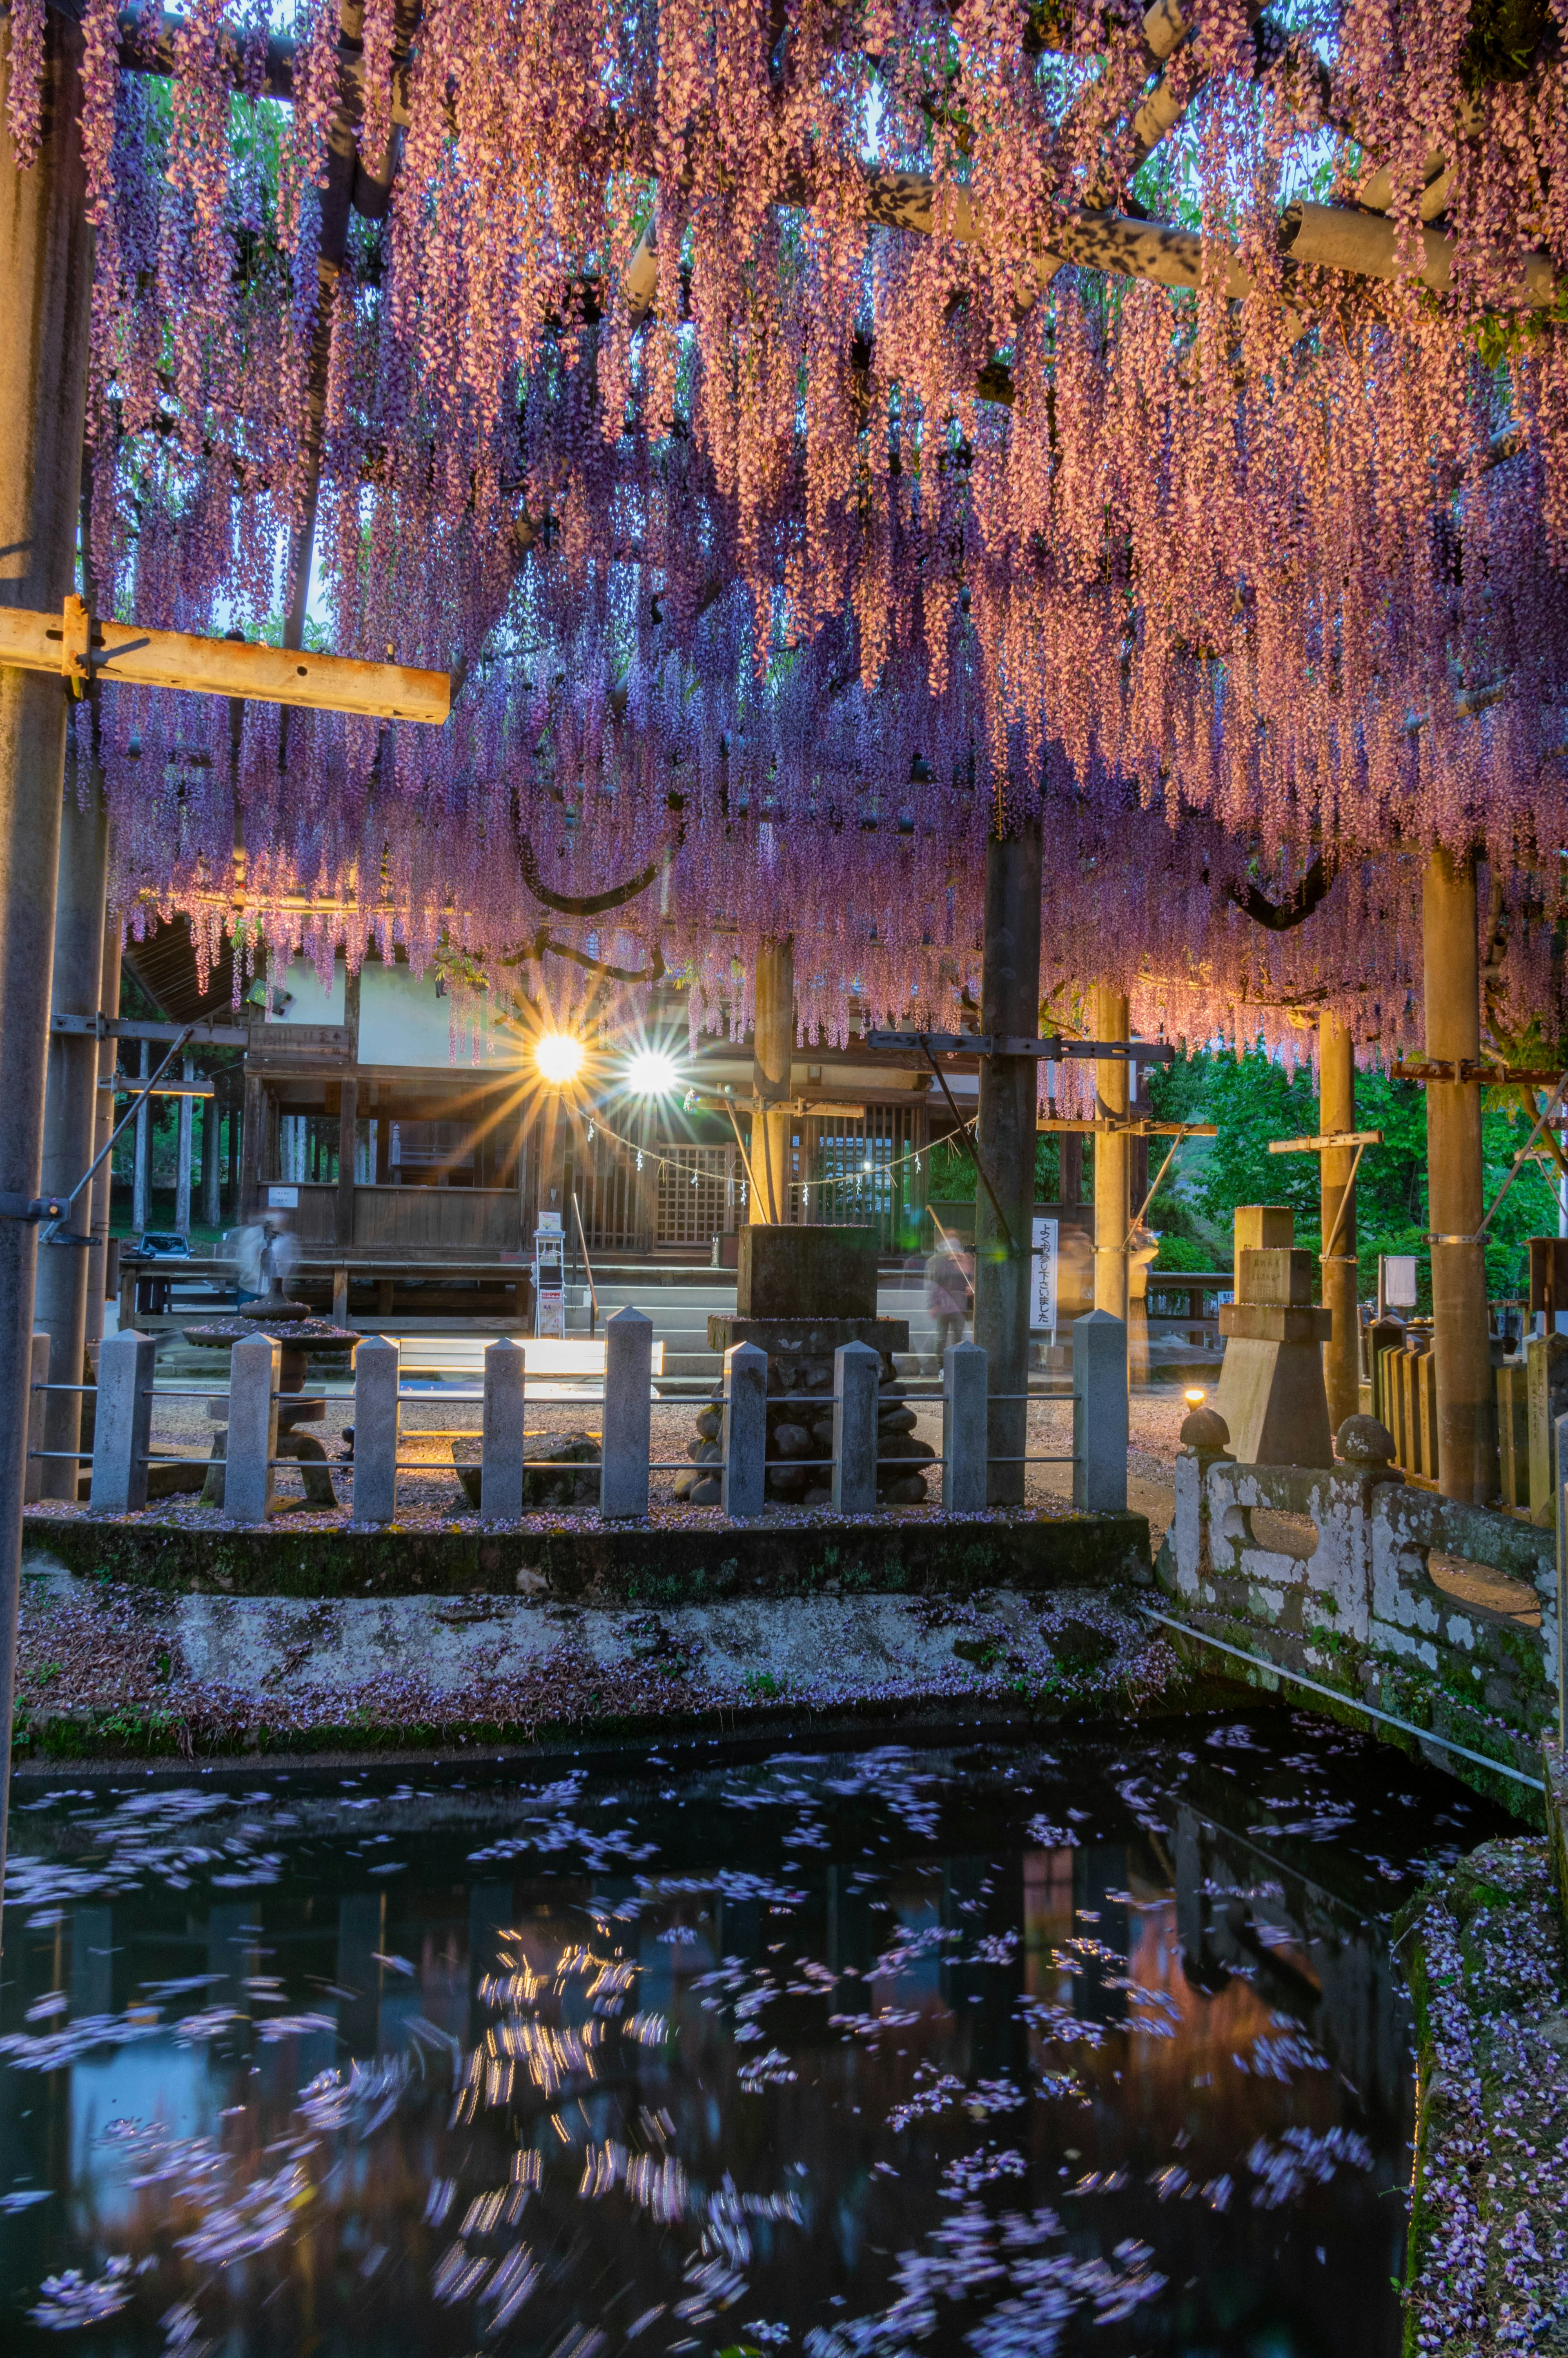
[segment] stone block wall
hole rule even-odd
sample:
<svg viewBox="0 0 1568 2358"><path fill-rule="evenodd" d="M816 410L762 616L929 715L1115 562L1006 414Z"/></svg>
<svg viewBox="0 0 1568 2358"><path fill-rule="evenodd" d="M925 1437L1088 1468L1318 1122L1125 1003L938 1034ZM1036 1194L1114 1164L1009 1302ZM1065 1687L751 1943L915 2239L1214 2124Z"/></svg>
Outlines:
<svg viewBox="0 0 1568 2358"><path fill-rule="evenodd" d="M1176 1512L1155 1575L1195 1633L1206 1633L1471 1750L1538 1777L1540 1736L1555 1717L1558 1605L1554 1535L1493 1510L1465 1507L1359 1466L1299 1469L1250 1466L1185 1448L1176 1461ZM1517 1812L1530 1805L1526 1789L1445 1752L1433 1756ZM1435 1561L1447 1585L1432 1577Z"/></svg>

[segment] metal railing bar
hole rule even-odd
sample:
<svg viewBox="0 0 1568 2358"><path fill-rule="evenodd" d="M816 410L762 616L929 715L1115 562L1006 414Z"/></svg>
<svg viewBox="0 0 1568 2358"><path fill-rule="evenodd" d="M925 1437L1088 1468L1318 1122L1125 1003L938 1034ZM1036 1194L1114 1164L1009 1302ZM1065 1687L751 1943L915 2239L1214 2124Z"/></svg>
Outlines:
<svg viewBox="0 0 1568 2358"><path fill-rule="evenodd" d="M75 1385L49 1383L35 1383L29 1388L33 1392L57 1392L66 1394L93 1394L99 1387L95 1385Z"/></svg>

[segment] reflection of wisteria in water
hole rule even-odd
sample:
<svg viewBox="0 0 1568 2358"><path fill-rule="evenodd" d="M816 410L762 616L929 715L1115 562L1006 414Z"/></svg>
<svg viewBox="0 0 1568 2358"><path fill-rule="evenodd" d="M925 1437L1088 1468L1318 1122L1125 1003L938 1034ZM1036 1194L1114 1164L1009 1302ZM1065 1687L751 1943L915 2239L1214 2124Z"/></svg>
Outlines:
<svg viewBox="0 0 1568 2358"><path fill-rule="evenodd" d="M1283 1714L1152 1736L924 1753L897 1746L719 1766L708 1745L621 1760L615 1778L479 1765L412 1781L269 1768L269 1783L56 1791L36 1805L31 1852L11 1862L0 2036L0 2305L42 2347L91 2325L95 2358L345 2358L712 2353L793 2346L818 2358L967 2348L981 2358L1178 2346L1391 2353L1411 2083L1403 2020L1379 1924L1428 1860L1434 1821L1465 1846L1489 1829L1483 1805L1322 1724Z"/></svg>

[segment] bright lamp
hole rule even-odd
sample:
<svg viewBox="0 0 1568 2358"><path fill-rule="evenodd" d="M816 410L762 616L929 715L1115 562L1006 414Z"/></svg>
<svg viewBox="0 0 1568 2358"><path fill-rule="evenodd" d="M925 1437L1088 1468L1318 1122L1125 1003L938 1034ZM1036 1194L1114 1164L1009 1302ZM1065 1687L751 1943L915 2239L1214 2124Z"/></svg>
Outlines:
<svg viewBox="0 0 1568 2358"><path fill-rule="evenodd" d="M672 1059L661 1050L643 1048L633 1057L627 1071L627 1085L633 1093L645 1096L663 1095L674 1090L677 1084L677 1074Z"/></svg>
<svg viewBox="0 0 1568 2358"><path fill-rule="evenodd" d="M585 1052L582 1043L574 1036L557 1033L542 1035L535 1044L534 1051L535 1060L541 1077L551 1086L564 1087L575 1080L582 1068Z"/></svg>

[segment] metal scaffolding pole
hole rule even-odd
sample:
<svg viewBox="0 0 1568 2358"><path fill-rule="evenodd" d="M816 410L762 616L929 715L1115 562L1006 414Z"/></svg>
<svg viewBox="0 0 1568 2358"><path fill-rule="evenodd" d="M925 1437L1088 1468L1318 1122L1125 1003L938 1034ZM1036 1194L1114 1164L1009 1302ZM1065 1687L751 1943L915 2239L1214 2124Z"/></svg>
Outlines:
<svg viewBox="0 0 1568 2358"><path fill-rule="evenodd" d="M85 1340L92 1346L101 1340L103 1332L108 1240L111 1222L113 1157L106 1159L94 1179L91 1194L90 1228L94 1242L83 1256L87 1265ZM105 915L101 968L99 1011L108 1018L118 1017L122 945L119 914L111 911ZM98 1088L93 1146L94 1159L106 1144L114 1125L115 1099L112 1088L102 1086ZM110 1081L116 1068L119 1043L113 1035L100 1043L97 1070L100 1085Z"/></svg>
<svg viewBox="0 0 1568 2358"><path fill-rule="evenodd" d="M52 1012L92 1017L99 1011L107 868L107 824L101 781L95 774L83 809L71 763L64 791L53 943ZM49 1040L41 1174L43 1193L68 1195L93 1160L100 1093L112 1109L112 1093L98 1091L100 1044L91 1034L51 1032ZM34 1325L49 1334L49 1380L51 1386L78 1386L82 1380L92 1251L80 1244L47 1243L39 1249ZM67 1499L76 1498L81 1399L75 1391L50 1391L45 1404L41 1496ZM90 1204L84 1199L68 1226L73 1235L89 1235Z"/></svg>

